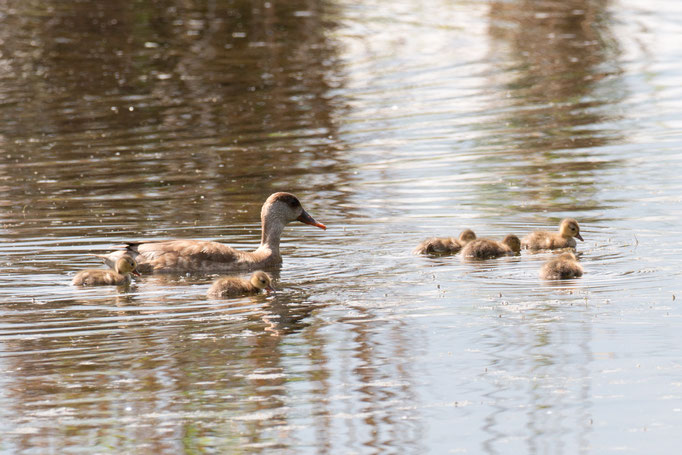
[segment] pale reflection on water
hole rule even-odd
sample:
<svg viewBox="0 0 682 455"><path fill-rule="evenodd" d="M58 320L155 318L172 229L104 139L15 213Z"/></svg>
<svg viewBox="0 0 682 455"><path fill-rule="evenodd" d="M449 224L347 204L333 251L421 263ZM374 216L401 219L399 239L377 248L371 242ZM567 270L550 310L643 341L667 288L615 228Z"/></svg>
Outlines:
<svg viewBox="0 0 682 455"><path fill-rule="evenodd" d="M671 2L652 7L639 1L487 2L341 2L304 2L78 3L10 1L0 6L0 314L0 451L4 453L605 453L619 451L675 453L682 416L679 361L681 212L679 83L681 10ZM78 289L68 285L76 270L101 265L86 253L105 252L127 239L214 238L239 248L254 249L260 240L259 210L266 197L278 189L294 192L327 232L299 224L287 227L282 245L285 264L275 274L277 295L210 301L205 294L215 275L147 276L126 288ZM577 249L586 274L579 281L541 282L537 271L553 253L543 252L472 264L457 257L417 257L411 249L427 236L455 235L464 228L495 238L555 227L568 215L578 218L585 241Z"/></svg>

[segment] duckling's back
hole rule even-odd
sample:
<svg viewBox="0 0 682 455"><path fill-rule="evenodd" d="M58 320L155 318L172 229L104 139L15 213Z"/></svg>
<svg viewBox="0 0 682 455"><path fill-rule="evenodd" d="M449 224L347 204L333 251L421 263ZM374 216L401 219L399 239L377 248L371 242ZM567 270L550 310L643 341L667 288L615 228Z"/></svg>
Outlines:
<svg viewBox="0 0 682 455"><path fill-rule="evenodd" d="M497 241L486 239L477 239L467 244L464 248L462 252L463 257L481 259L488 259L510 254L512 250L507 246Z"/></svg>
<svg viewBox="0 0 682 455"><path fill-rule="evenodd" d="M429 238L420 243L415 250L415 254L455 254L461 250L462 246L455 238Z"/></svg>
<svg viewBox="0 0 682 455"><path fill-rule="evenodd" d="M209 297L217 298L226 297L231 297L248 294L256 294L261 291L258 289L249 282L243 279L235 277L223 277L215 280L212 284L207 293Z"/></svg>
<svg viewBox="0 0 682 455"><path fill-rule="evenodd" d="M582 266L576 260L557 258L549 261L542 266L540 273L541 278L549 280L556 280L576 278L582 276L583 272Z"/></svg>
<svg viewBox="0 0 682 455"><path fill-rule="evenodd" d="M567 248L576 248L576 241L570 237L563 237L558 232L536 231L529 234L523 239L522 244L523 248L534 250Z"/></svg>
<svg viewBox="0 0 682 455"><path fill-rule="evenodd" d="M72 283L73 285L82 286L113 285L122 285L130 283L130 275L122 275L110 270L85 270L80 272L73 278Z"/></svg>

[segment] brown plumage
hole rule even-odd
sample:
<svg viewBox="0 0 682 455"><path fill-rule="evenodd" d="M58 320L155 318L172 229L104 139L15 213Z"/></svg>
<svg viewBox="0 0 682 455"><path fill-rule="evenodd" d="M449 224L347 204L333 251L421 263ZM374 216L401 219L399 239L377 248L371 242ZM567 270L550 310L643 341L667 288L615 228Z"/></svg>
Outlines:
<svg viewBox="0 0 682 455"><path fill-rule="evenodd" d="M558 280L575 278L582 276L583 270L576 257L573 253L567 252L546 262L542 267L540 271L540 277L547 280Z"/></svg>
<svg viewBox="0 0 682 455"><path fill-rule="evenodd" d="M112 285L128 285L131 281L131 274L139 275L136 269L136 262L131 257L126 255L119 258L114 265L114 270L92 269L88 270L84 270L76 274L72 281L72 285L85 286Z"/></svg>
<svg viewBox="0 0 682 455"><path fill-rule="evenodd" d="M567 218L562 221L557 232L539 231L533 232L525 237L522 242L522 247L533 250L549 249L572 248L576 248L576 242L574 237L583 241L578 223L575 219Z"/></svg>
<svg viewBox="0 0 682 455"><path fill-rule="evenodd" d="M467 229L461 232L458 239L450 237L448 238L430 238L421 242L414 251L415 254L456 254L469 242L476 239L475 233L471 229Z"/></svg>
<svg viewBox="0 0 682 455"><path fill-rule="evenodd" d="M261 211L262 235L260 246L253 252L240 251L218 242L195 240L177 240L141 242L127 242L125 250L97 256L104 259L109 265L122 254L130 254L138 263L138 269L143 273L186 272L208 272L236 270L250 270L275 266L282 263L279 247L280 239L285 226L290 222L297 221L324 229L327 227L316 221L305 211L296 197L289 193L279 192L271 195L264 204Z"/></svg>
<svg viewBox="0 0 682 455"><path fill-rule="evenodd" d="M258 294L264 290L270 292L274 292L271 276L265 272L261 271L256 271L251 276L249 280L237 277L222 277L215 280L206 294L210 297L215 298L232 297L242 295Z"/></svg>
<svg viewBox="0 0 682 455"><path fill-rule="evenodd" d="M518 237L514 235L507 235L502 242L484 238L475 240L466 245L462 251L462 257L466 258L481 259L487 259L494 258L506 255L512 255L520 252L521 247L521 243Z"/></svg>

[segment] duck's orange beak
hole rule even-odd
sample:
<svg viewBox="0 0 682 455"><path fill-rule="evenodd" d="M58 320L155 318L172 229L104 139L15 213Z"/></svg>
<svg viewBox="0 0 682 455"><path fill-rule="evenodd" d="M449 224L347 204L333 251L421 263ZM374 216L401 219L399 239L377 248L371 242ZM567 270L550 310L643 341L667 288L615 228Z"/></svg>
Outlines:
<svg viewBox="0 0 682 455"><path fill-rule="evenodd" d="M297 219L297 221L314 226L315 226L324 230L326 230L326 226L323 224L318 222L314 219L304 210L303 210L301 214Z"/></svg>
<svg viewBox="0 0 682 455"><path fill-rule="evenodd" d="M575 237L582 241L584 241L583 237L578 233Z"/></svg>
<svg viewBox="0 0 682 455"><path fill-rule="evenodd" d="M141 276L140 273L136 270L138 269L134 269L131 273L136 276Z"/></svg>

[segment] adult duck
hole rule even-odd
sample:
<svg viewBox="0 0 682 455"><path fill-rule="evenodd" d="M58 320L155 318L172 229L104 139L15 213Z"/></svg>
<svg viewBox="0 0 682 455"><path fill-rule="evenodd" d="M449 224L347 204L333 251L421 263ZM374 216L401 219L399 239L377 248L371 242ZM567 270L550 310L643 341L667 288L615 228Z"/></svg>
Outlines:
<svg viewBox="0 0 682 455"><path fill-rule="evenodd" d="M294 195L284 192L279 192L271 195L265 202L261 210L262 233L260 246L254 251L250 252L241 251L218 242L197 240L178 240L127 242L123 251L116 251L106 255L97 255L110 264L122 255L127 254L133 257L138 263L138 270L142 273L212 272L235 270L252 270L272 267L281 264L282 260L279 247L281 236L286 225L294 220L324 229L325 225L316 221L303 208L300 202Z"/></svg>
<svg viewBox="0 0 682 455"><path fill-rule="evenodd" d="M560 224L558 232L538 231L533 232L525 237L522 241L522 247L532 250L553 249L568 248L575 248L576 244L575 237L582 241L584 240L580 233L580 228L578 223L575 219L569 218L565 218Z"/></svg>

